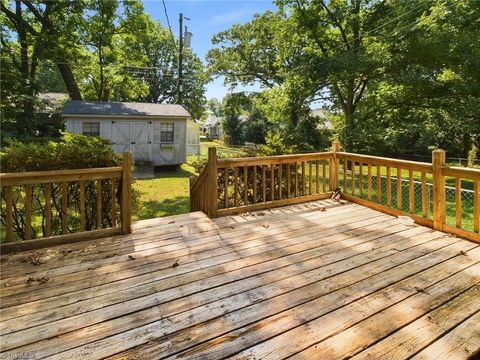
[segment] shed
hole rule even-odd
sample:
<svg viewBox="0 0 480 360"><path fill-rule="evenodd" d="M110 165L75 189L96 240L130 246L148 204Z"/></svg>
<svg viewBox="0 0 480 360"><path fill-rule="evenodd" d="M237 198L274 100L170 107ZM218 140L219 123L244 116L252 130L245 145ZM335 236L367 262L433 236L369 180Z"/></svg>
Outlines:
<svg viewBox="0 0 480 360"><path fill-rule="evenodd" d="M188 120L187 123L187 156L194 155L199 155L200 153L200 132L201 124L200 124L194 120Z"/></svg>
<svg viewBox="0 0 480 360"><path fill-rule="evenodd" d="M111 140L114 151L120 153L131 150L133 159L138 163L151 164L155 166L166 165L178 165L186 162L187 138L187 121L191 116L181 105L144 103L80 101L73 100L65 103L62 114L68 132L98 136Z"/></svg>

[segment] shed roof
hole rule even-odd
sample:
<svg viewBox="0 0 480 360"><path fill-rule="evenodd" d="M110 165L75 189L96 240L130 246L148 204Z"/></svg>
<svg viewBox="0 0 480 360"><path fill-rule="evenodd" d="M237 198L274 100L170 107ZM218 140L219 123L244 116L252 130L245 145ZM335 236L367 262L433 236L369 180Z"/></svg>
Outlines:
<svg viewBox="0 0 480 360"><path fill-rule="evenodd" d="M174 104L141 103L133 102L109 102L72 100L66 102L63 108L62 114L64 117L69 115L74 116L90 115L105 116L124 116L147 117L174 117L187 118L191 117L188 111L183 106Z"/></svg>

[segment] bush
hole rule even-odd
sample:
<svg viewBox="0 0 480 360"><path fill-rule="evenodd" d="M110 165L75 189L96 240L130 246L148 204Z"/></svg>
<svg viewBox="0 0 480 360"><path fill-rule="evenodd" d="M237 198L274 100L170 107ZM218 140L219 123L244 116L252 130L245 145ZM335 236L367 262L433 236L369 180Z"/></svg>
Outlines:
<svg viewBox="0 0 480 360"><path fill-rule="evenodd" d="M111 142L105 139L98 137L87 136L76 134L64 133L60 139L50 140L43 140L24 142L17 140L5 140L5 146L0 154L0 159L2 166L2 172L46 171L51 170L74 169L116 166L121 164L121 156L113 152L111 148Z"/></svg>
<svg viewBox="0 0 480 360"><path fill-rule="evenodd" d="M17 172L91 168L117 166L121 164L121 157L111 149L111 143L105 139L74 134L65 134L57 140L26 142L15 140L9 140L0 155L0 159L2 166L2 172ZM32 217L32 238L40 237L40 234L45 234L45 194L48 184L37 184L33 186ZM115 221L118 222L120 215L119 197L120 181L116 179L101 180L102 188L102 223L99 228L113 226L113 220L110 215L112 198L112 185L117 199ZM26 226L25 221L25 186L13 186L14 203L13 214L14 230L18 239L24 239ZM80 227L80 221L79 186L78 182L67 182L68 214L68 232L77 232ZM86 230L92 230L97 228L97 209L96 204L97 194L96 181L86 180L85 185L86 214L85 212ZM61 222L62 218L61 203L61 183L54 183L51 190L52 196L52 216L51 235L61 234ZM5 210L2 205L0 220L5 227ZM5 202L5 188L2 188L2 197Z"/></svg>

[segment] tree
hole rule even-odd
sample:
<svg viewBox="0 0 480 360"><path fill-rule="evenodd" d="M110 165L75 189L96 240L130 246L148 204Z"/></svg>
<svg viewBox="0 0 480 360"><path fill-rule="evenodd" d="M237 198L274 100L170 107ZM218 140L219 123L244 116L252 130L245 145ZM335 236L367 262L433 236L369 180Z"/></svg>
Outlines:
<svg viewBox="0 0 480 360"><path fill-rule="evenodd" d="M130 50L126 45L130 41L136 41L141 32L143 23L149 19L144 13L143 6L137 1L123 1L121 8L119 2L107 0L96 0L89 3L88 11L84 16L81 39L82 45L82 51L79 58L80 62L88 65L79 67L79 72L83 77L82 88L85 98L100 101L127 101L142 94L147 94L147 86L140 80L135 80L128 67L143 66L145 59L143 54Z"/></svg>
<svg viewBox="0 0 480 360"><path fill-rule="evenodd" d="M153 20L145 13L142 4L136 1L130 1L125 4L121 13L117 3L106 0L98 3L89 21L89 35L86 37L88 48L94 49L93 53L86 54L94 59L95 68L90 72L87 90L90 96L96 96L99 100L136 101L158 103L176 103L178 95L177 87L178 71L178 47L171 33L158 22ZM203 112L205 102L204 93L208 79L202 63L197 56L187 49L184 49L183 60L184 83L183 81L184 104L194 118L199 118Z"/></svg>
<svg viewBox="0 0 480 360"><path fill-rule="evenodd" d="M251 105L251 102L248 96L242 92L237 93L229 93L223 98L220 113L223 119L222 122L222 127L225 133L229 138L229 145L240 145L243 141L243 123L240 115L244 115Z"/></svg>
<svg viewBox="0 0 480 360"><path fill-rule="evenodd" d="M243 137L244 141L253 143L258 144L265 144L265 141L270 125L267 119L260 109L256 108L253 108L247 118L243 126Z"/></svg>
<svg viewBox="0 0 480 360"><path fill-rule="evenodd" d="M210 50L207 55L207 59L210 73L216 76L225 76L225 83L234 87L239 84L248 85L257 83L269 91L283 91L287 96L282 121L287 121L296 126L299 120L299 111L305 103L310 101L311 92L307 81L303 76L301 85L297 80L296 73L301 64L308 61L302 49L306 44L303 40L303 36L294 31L293 24L287 16L281 12L267 11L260 15L256 15L252 21L241 25L234 25L229 29L214 36L212 42L220 46Z"/></svg>
<svg viewBox="0 0 480 360"><path fill-rule="evenodd" d="M36 2L16 0L14 10L4 3L0 3L0 10L5 16L1 24L6 24L9 31L16 34L20 56L15 55L18 53L12 45L12 41L7 41L2 36L2 45L10 50L13 57L19 61L18 68L24 80L28 79L29 85L25 92L33 94L34 90L30 89L33 85L38 68L38 64L41 59L54 60L64 80L66 87L70 94L71 98L81 100L81 96L69 62L74 56L72 51L75 47L77 31L84 5L83 1L72 2L62 1L55 2L51 1L40 1ZM31 59L27 58L31 52ZM28 63L30 63L30 69L28 69Z"/></svg>
<svg viewBox="0 0 480 360"><path fill-rule="evenodd" d="M211 112L214 115L218 117L220 117L221 108L221 104L219 100L215 98L212 98L207 101L206 106L207 110Z"/></svg>
<svg viewBox="0 0 480 360"><path fill-rule="evenodd" d="M10 80L8 87L2 86L2 127L7 130L5 135L2 131L2 136L6 135L27 137L36 135L36 122L35 113L38 102L36 95L39 89L37 78L44 62L50 60L55 62L64 80L67 89L73 99L81 99L80 93L71 68L68 62L75 43L79 15L83 10L83 2L24 1L18 0L12 3L0 2L0 8L2 31L1 41L2 45L2 81Z"/></svg>

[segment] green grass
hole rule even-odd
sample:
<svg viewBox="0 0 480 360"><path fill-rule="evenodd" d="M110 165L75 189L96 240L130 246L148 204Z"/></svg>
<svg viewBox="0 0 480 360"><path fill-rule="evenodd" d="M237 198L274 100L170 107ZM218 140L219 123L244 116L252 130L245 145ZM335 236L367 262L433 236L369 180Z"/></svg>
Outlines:
<svg viewBox="0 0 480 360"><path fill-rule="evenodd" d="M183 164L178 170L170 170L157 172L155 179L137 179L133 184L133 188L139 194L132 207L132 219L133 221L173 215L187 213L189 212L189 177L195 174L193 167L187 164Z"/></svg>

